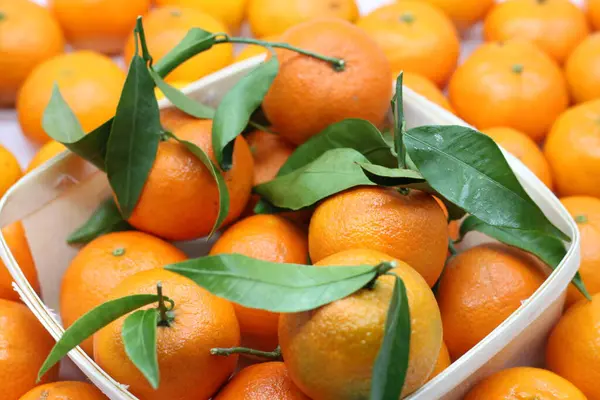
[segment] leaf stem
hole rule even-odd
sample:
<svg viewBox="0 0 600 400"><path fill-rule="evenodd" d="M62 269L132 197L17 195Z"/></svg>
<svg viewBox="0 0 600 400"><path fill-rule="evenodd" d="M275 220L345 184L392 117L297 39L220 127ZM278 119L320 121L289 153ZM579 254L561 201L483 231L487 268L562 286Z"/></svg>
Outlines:
<svg viewBox="0 0 600 400"><path fill-rule="evenodd" d="M259 46L286 49L330 63L335 71L341 72L345 70L346 64L344 60L339 58L331 57L323 55L296 47L283 42L269 42L262 40L252 38L238 37L231 37L226 34L221 34L215 39L215 44L224 43L239 43L259 45Z"/></svg>
<svg viewBox="0 0 600 400"><path fill-rule="evenodd" d="M145 61L152 67L153 59L149 52L146 39L142 21L142 16L138 16L136 20L135 32L137 33L142 50L142 56ZM137 55L137 49L136 52Z"/></svg>
<svg viewBox="0 0 600 400"><path fill-rule="evenodd" d="M213 348L209 351L212 355L223 356L229 356L234 354L238 354L249 355L270 360L277 361L281 361L283 360L281 352L279 345L276 349L270 352L262 351L243 347L221 348Z"/></svg>
<svg viewBox="0 0 600 400"><path fill-rule="evenodd" d="M269 127L263 125L251 120L249 120L248 123L248 125L253 127L254 128L268 133L275 134L276 134L275 132L271 131Z"/></svg>
<svg viewBox="0 0 600 400"><path fill-rule="evenodd" d="M404 137L406 133L406 124L403 107L403 72L400 73L396 81L396 91L393 103L393 111L395 123L395 149L397 153L398 163L398 168L402 169L406 168L406 148L404 144Z"/></svg>
<svg viewBox="0 0 600 400"><path fill-rule="evenodd" d="M158 326L169 327L172 319L168 314L174 307L174 301L164 296L162 290L162 282L158 282L157 285L158 305L159 317ZM165 301L169 303L170 307L166 306Z"/></svg>
<svg viewBox="0 0 600 400"><path fill-rule="evenodd" d="M458 253L458 251L454 245L454 243L452 239L449 239L448 242L448 249L450 252L452 256L456 256Z"/></svg>
<svg viewBox="0 0 600 400"><path fill-rule="evenodd" d="M366 289L372 290L378 278L383 275L388 273L390 271L396 267L396 263L394 262L390 262L384 261L374 267L376 273L375 277L364 286L365 290Z"/></svg>

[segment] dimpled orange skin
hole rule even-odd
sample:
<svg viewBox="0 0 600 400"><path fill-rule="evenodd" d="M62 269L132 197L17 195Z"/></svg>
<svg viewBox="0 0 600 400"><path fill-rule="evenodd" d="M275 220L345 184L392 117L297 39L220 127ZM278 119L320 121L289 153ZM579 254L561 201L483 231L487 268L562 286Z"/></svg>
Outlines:
<svg viewBox="0 0 600 400"><path fill-rule="evenodd" d="M435 284L443 268L447 253L448 237L448 226L445 214L431 195L412 189L408 195L403 195L393 189L378 187L359 187L335 195L322 202L316 209L309 226L309 249L313 263L338 252L354 248L368 248L383 252L406 262L422 275L431 287Z"/></svg>
<svg viewBox="0 0 600 400"><path fill-rule="evenodd" d="M487 43L479 47L456 71L449 83L449 98L454 109L461 118L479 129L484 129L500 126L506 126L522 131L536 141L543 139L553 122L568 106L569 98L565 79L558 65L547 55L530 43L518 40L512 40L504 43Z"/></svg>
<svg viewBox="0 0 600 400"><path fill-rule="evenodd" d="M538 268L542 264L531 255L514 248L498 244L486 244L471 248L450 259L441 278L437 293L437 297L444 327L444 339L452 359L456 360L482 340L516 310L532 295L544 281L544 277Z"/></svg>
<svg viewBox="0 0 600 400"><path fill-rule="evenodd" d="M531 41L560 64L564 62L573 50L590 32L584 11L568 0L509 0L495 5L486 17L484 27L484 36L487 41L505 41L511 39L522 39Z"/></svg>
<svg viewBox="0 0 600 400"><path fill-rule="evenodd" d="M591 301L582 301L568 309L550 334L546 350L546 364L549 369L576 385L590 400L600 399L600 388L598 384L600 377L600 294L595 294Z"/></svg>
<svg viewBox="0 0 600 400"><path fill-rule="evenodd" d="M3 17L0 21L0 70L3 74L0 78L0 107L13 106L19 88L36 65L64 51L65 40L58 24L47 9L28 0L0 0L0 13Z"/></svg>
<svg viewBox="0 0 600 400"><path fill-rule="evenodd" d="M2 350L0 360L0 384L3 400L17 400L36 385L37 373L55 343L53 339L27 307L20 303L0 299L0 343L2 343ZM40 383L48 383L56 380L58 376L58 369L56 366L43 376Z"/></svg>
<svg viewBox="0 0 600 400"><path fill-rule="evenodd" d="M440 374L451 365L451 361L449 353L446 345L443 342L434 368L427 381L429 381L433 379Z"/></svg>
<svg viewBox="0 0 600 400"><path fill-rule="evenodd" d="M579 272L588 291L592 296L600 292L600 249L597 244L600 243L600 199L586 196L574 196L560 199L563 205L576 222L580 233L581 241L581 260L579 268ZM577 301L585 299L575 286L570 285L567 293L566 308L572 305Z"/></svg>
<svg viewBox="0 0 600 400"><path fill-rule="evenodd" d="M580 43L570 55L565 65L565 73L572 99L576 103L580 103L597 99L600 99L600 32L590 36Z"/></svg>
<svg viewBox="0 0 600 400"><path fill-rule="evenodd" d="M181 41L191 28L199 28L214 33L228 33L226 26L220 21L209 15L193 8L175 7L164 7L153 9L144 20L144 27L149 50L155 60L160 60ZM226 43L216 45L209 50L201 52L174 69L164 80L170 82L183 81L192 82L202 77L218 70L230 64L233 59L233 48L231 44ZM128 65L135 52L135 39L132 31L127 41L124 52L125 61Z"/></svg>
<svg viewBox="0 0 600 400"><path fill-rule="evenodd" d="M563 378L549 371L537 368L523 367L517 367L498 372L488 377L476 385L467 395L463 400L517 400L521 399L552 400L564 399L573 400L587 400L586 396L576 387L571 383Z"/></svg>
<svg viewBox="0 0 600 400"><path fill-rule="evenodd" d="M283 362L265 362L267 363L256 364L245 368L235 375L232 379L215 398L214 400L264 400L268 399L287 400L310 400L306 395L301 392L289 377L287 369Z"/></svg>
<svg viewBox="0 0 600 400"><path fill-rule="evenodd" d="M384 53L366 33L348 22L337 19L321 19L296 25L281 36L280 41L327 56L340 58L345 61L344 71L336 71L330 63L290 51L277 49L277 53L280 65L279 71L262 104L266 117L273 125L273 130L277 132L285 139L297 145L304 142L333 123L349 118L360 118L368 120L377 125L384 121L392 94L392 86L389 80L391 70Z"/></svg>
<svg viewBox="0 0 600 400"><path fill-rule="evenodd" d="M456 67L460 51L460 40L454 26L448 17L438 9L428 4L415 0L404 0L404 1L384 6L361 18L357 23L358 27L364 29L377 43L382 48L390 62L392 70L402 70L423 75L440 87L444 86Z"/></svg>
<svg viewBox="0 0 600 400"><path fill-rule="evenodd" d="M116 54L122 51L127 37L134 29L137 17L148 13L152 0L49 0L51 10L58 20L70 44L77 49L87 49L109 54Z"/></svg>
<svg viewBox="0 0 600 400"><path fill-rule="evenodd" d="M394 277L380 276L372 290L363 289L345 298L311 311L280 315L279 336L282 353L292 379L312 400L327 400L334 399L345 400L369 398L372 368L383 339L385 321L394 284ZM442 344L442 327L438 308L432 291L420 275L406 263L377 251L362 249L353 249L330 256L314 265L320 266L351 265L376 265L383 261L393 261L397 265L391 272L397 274L405 283L411 316L411 332L409 365L402 396L408 395L425 383L433 369Z"/></svg>
<svg viewBox="0 0 600 400"><path fill-rule="evenodd" d="M587 7L588 17L592 27L596 30L600 30L600 0L587 0Z"/></svg>
<svg viewBox="0 0 600 400"><path fill-rule="evenodd" d="M35 292L40 293L40 288L37 274L37 270L30 250L23 226L21 222L16 222L2 228L2 234L9 248L19 267ZM8 300L20 301L20 295L13 289L12 285L13 279L3 262L0 259L0 298Z"/></svg>
<svg viewBox="0 0 600 400"><path fill-rule="evenodd" d="M124 280L108 297L113 299L136 294L156 294L156 284L162 281L163 293L175 302L174 319L169 327L157 327L157 356L160 375L160 387L155 391L126 355L122 339L121 332L125 316L119 319L101 330L94 335L94 361L118 382L129 385L129 391L140 399L149 400L187 400L208 399L215 393L234 371L238 359L236 355L227 357L210 355L211 348L227 348L239 346L240 342L239 326L232 306L227 300L217 297L183 276L161 269L155 269L138 273Z"/></svg>
<svg viewBox="0 0 600 400"><path fill-rule="evenodd" d="M256 36L261 38L281 34L288 29L294 26L304 22L324 17L337 18L353 22L359 17L359 11L355 0L289 0L285 1L275 0L249 0L247 11L248 19L252 32Z"/></svg>
<svg viewBox="0 0 600 400"><path fill-rule="evenodd" d="M73 111L85 132L89 132L102 124L114 115L125 79L125 73L109 58L100 54L89 51L77 51L55 57L37 66L28 77L20 90L17 100L17 110L20 125L26 137L38 144L43 144L50 140L42 127L42 118L47 105L50 99L53 87L56 82L64 99Z"/></svg>
<svg viewBox="0 0 600 400"><path fill-rule="evenodd" d="M403 85L408 88L421 95L430 101L440 106L450 112L454 113L449 101L439 88L430 80L420 74L405 72L403 75ZM399 74L399 73L394 75L394 82Z"/></svg>
<svg viewBox="0 0 600 400"><path fill-rule="evenodd" d="M489 9L493 6L495 0L419 0L437 7L445 12L453 21L458 28L462 30L470 27L470 26L484 18Z"/></svg>
<svg viewBox="0 0 600 400"><path fill-rule="evenodd" d="M60 313L64 327L69 327L79 318L87 312L104 302L111 291L126 278L140 271L163 267L172 263L183 261L187 258L184 253L172 245L150 235L140 232L130 231L111 233L101 236L84 246L75 257L63 275L60 296ZM91 338L83 342L82 349L91 356L93 344Z"/></svg>
<svg viewBox="0 0 600 400"><path fill-rule="evenodd" d="M600 187L597 182L600 175L600 100L596 100L573 107L561 115L554 124L544 145L544 153L551 167L556 190L561 196L584 195L600 197Z"/></svg>
<svg viewBox="0 0 600 400"><path fill-rule="evenodd" d="M502 127L495 127L482 130L483 133L491 137L495 142L520 160L549 188L553 189L553 180L549 164L539 146L530 138L525 134L512 128Z"/></svg>
<svg viewBox="0 0 600 400"><path fill-rule="evenodd" d="M107 398L100 390L91 384L83 382L67 381L41 385L31 390L18 400L106 400Z"/></svg>
<svg viewBox="0 0 600 400"><path fill-rule="evenodd" d="M306 233L294 224L281 216L273 215L254 215L239 221L227 229L215 243L210 251L211 255L235 253L266 261L281 263L306 264L308 259L308 242ZM277 329L279 314L257 309L252 309L233 303L239 322L244 346L269 351L274 349L277 345Z"/></svg>
<svg viewBox="0 0 600 400"><path fill-rule="evenodd" d="M128 222L138 229L169 240L189 240L199 238L209 234L218 216L219 198L216 182L204 164L181 144L172 140L160 142L155 162L136 205ZM232 222L242 213L250 197L253 179L253 158L246 141L240 136L235 141L233 157L233 166L228 172L222 172L229 192L230 208L224 224ZM192 142L202 149L215 162L212 146L212 120L196 120L184 124L173 132L178 138Z"/></svg>

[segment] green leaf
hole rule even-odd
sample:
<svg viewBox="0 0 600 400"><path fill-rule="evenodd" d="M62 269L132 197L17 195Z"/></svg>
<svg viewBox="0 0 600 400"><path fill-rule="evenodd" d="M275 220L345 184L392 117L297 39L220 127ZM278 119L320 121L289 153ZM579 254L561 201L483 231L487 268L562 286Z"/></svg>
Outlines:
<svg viewBox="0 0 600 400"><path fill-rule="evenodd" d="M205 167L209 170L217 185L219 196L219 212L216 220L209 235L210 238L221 225L229 213L230 199L228 189L225 180L217 167L203 150L191 142L177 138L174 134L167 132L166 135L176 140L182 144L203 163Z"/></svg>
<svg viewBox="0 0 600 400"><path fill-rule="evenodd" d="M187 114L200 119L210 119L214 117L215 111L214 109L190 98L181 92L181 91L165 82L154 70L153 68L149 68L149 72L156 85L163 93L168 100L177 108Z"/></svg>
<svg viewBox="0 0 600 400"><path fill-rule="evenodd" d="M373 369L370 400L380 400L399 399L404 385L408 369L411 331L411 321L405 285L397 275L389 307L385 325L385 332L382 344L379 350Z"/></svg>
<svg viewBox="0 0 600 400"><path fill-rule="evenodd" d="M156 391L159 386L159 371L157 353L156 349L157 343L157 335L158 313L157 309L153 308L149 309L136 311L129 315L125 320L122 329L122 338L125 350L129 358Z"/></svg>
<svg viewBox="0 0 600 400"><path fill-rule="evenodd" d="M106 147L112 123L112 119L106 122L88 134L87 136L81 126L77 118L62 96L56 82L53 87L51 98L44 112L42 120L42 125L46 133L55 140L63 144L73 152L96 165L99 169L104 170L104 159L106 151Z"/></svg>
<svg viewBox="0 0 600 400"><path fill-rule="evenodd" d="M278 312L296 312L314 309L328 303L347 296L362 288L377 275L374 266L325 267L267 262L236 254L223 254L190 260L166 266L167 270L180 274L192 280L202 287L216 295L247 307Z"/></svg>
<svg viewBox="0 0 600 400"><path fill-rule="evenodd" d="M281 168L278 173L278 176L283 176L308 164L320 157L326 152L333 149L344 148L350 148L356 150L362 154L370 161L375 164L390 167L396 167L396 159L390 147L386 142L381 132L372 124L368 121L360 119L347 119L331 125L298 147Z"/></svg>
<svg viewBox="0 0 600 400"><path fill-rule="evenodd" d="M38 380L70 351L76 347L86 339L110 323L127 314L139 308L158 301L158 295L144 294L133 295L106 302L93 309L78 319L67 329L51 351L38 373Z"/></svg>
<svg viewBox="0 0 600 400"><path fill-rule="evenodd" d="M500 241L511 246L513 246L535 255L553 269L557 268L566 255L567 252L564 243L558 238L540 232L506 228L493 226L486 223L474 216L469 216L462 223L460 229L460 234L461 240L468 232L477 231ZM592 300L578 272L572 282L585 297Z"/></svg>
<svg viewBox="0 0 600 400"><path fill-rule="evenodd" d="M238 81L230 91L226 93L218 107L213 120L212 136L214 153L218 164L226 171L232 168L233 143L235 139L246 127L253 112L260 106L278 71L279 65L277 58L273 55L269 60L261 64Z"/></svg>
<svg viewBox="0 0 600 400"><path fill-rule="evenodd" d="M314 161L286 175L278 177L273 180L255 187L254 191L272 205L283 209L296 210L310 206L327 197L347 189L361 185L374 185L366 176L358 163L368 163L367 159L354 149L340 148L327 151Z"/></svg>
<svg viewBox="0 0 600 400"><path fill-rule="evenodd" d="M396 81L396 90L394 100L392 101L395 123L394 147L397 155L398 168L406 168L406 149L404 143L404 135L406 131L406 123L403 110L403 72L400 72Z"/></svg>
<svg viewBox="0 0 600 400"><path fill-rule="evenodd" d="M406 131L404 142L410 157L432 188L448 200L467 212L494 226L535 231L539 231L568 240L568 237L552 224L521 186L497 145L491 138L472 129L461 126L423 126Z"/></svg>
<svg viewBox="0 0 600 400"><path fill-rule="evenodd" d="M122 217L120 212L113 199L109 198L100 204L91 217L81 226L70 235L67 239L68 244L85 244L102 235L112 232L124 231L133 229Z"/></svg>
<svg viewBox="0 0 600 400"><path fill-rule="evenodd" d="M108 143L106 158L106 169L109 182L116 196L123 218L128 219L136 205L151 169L154 163L162 130L160 122L159 111L154 91L154 83L141 56L135 55L132 60L113 122Z"/></svg>
<svg viewBox="0 0 600 400"><path fill-rule="evenodd" d="M419 172L407 169L389 168L378 165L367 163L358 163L369 180L377 185L386 186L404 186L419 183L423 183L426 181Z"/></svg>
<svg viewBox="0 0 600 400"><path fill-rule="evenodd" d="M192 28L187 33L185 37L170 51L154 65L155 71L162 77L166 76L178 66L189 59L201 52L209 49L215 44L215 36L213 33L205 31L199 28Z"/></svg>

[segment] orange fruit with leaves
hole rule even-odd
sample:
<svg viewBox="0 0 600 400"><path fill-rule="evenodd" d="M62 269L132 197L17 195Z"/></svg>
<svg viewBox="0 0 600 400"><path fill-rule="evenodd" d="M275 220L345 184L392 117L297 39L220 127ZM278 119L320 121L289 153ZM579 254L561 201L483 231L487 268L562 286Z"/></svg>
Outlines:
<svg viewBox="0 0 600 400"><path fill-rule="evenodd" d="M339 19L320 19L297 25L284 33L280 40L296 47L330 57L336 57L344 61L345 65L342 70L338 70L331 63L288 50L277 49L277 53L280 65L279 71L262 104L265 115L273 125L273 130L277 132L285 139L297 145L302 143L328 126L347 118L363 118L377 125L382 123L388 110L392 87L389 80L391 70L383 52L363 31L350 23Z"/></svg>
<svg viewBox="0 0 600 400"><path fill-rule="evenodd" d="M231 32L237 32L240 28L240 26L245 15L248 0L222 0L218 1L210 0L155 0L155 5L159 7L172 6L188 8L192 8L210 15L225 24Z"/></svg>
<svg viewBox="0 0 600 400"><path fill-rule="evenodd" d="M588 291L592 296L600 292L600 250L597 244L600 240L600 199L594 197L582 196L571 196L560 199L563 205L576 222L580 233L581 243L581 260L579 268L579 272ZM568 307L580 300L584 299L583 295L571 284L568 290L566 305Z"/></svg>
<svg viewBox="0 0 600 400"><path fill-rule="evenodd" d="M587 6L588 18L590 22L592 27L596 30L600 30L600 0L587 0Z"/></svg>
<svg viewBox="0 0 600 400"><path fill-rule="evenodd" d="M427 381L429 381L433 379L440 374L451 365L451 361L449 353L446 345L443 342L434 368L434 369L431 373Z"/></svg>
<svg viewBox="0 0 600 400"><path fill-rule="evenodd" d="M21 88L17 100L17 109L19 122L24 133L27 138L39 144L44 144L50 139L42 127L42 118L51 96L54 85L57 84L62 96L73 111L85 132L93 130L114 116L125 78L125 74L110 58L91 51L79 51L55 57L37 66L29 76Z"/></svg>
<svg viewBox="0 0 600 400"><path fill-rule="evenodd" d="M67 148L61 143L54 140L50 140L43 145L34 156L30 161L27 167L26 174L43 164L47 161L67 150Z"/></svg>
<svg viewBox="0 0 600 400"><path fill-rule="evenodd" d="M479 129L484 129L501 126L514 128L528 135L535 141L543 139L553 122L568 106L569 98L565 79L560 68L550 57L530 43L522 40L511 40L503 43L487 43L478 48L455 72L449 84L449 95L451 104L459 116Z"/></svg>
<svg viewBox="0 0 600 400"><path fill-rule="evenodd" d="M256 186L269 181L275 178L279 170L295 150L295 147L283 139L280 135L262 131L255 131L246 136L247 141L254 158L254 180L253 184Z"/></svg>
<svg viewBox="0 0 600 400"><path fill-rule="evenodd" d="M125 1L115 0L50 0L50 6L51 10L59 22L70 44L77 49L83 49L92 50L108 54L116 54L122 51L127 37L134 29L137 17L147 13L151 4L151 0L129 0Z"/></svg>
<svg viewBox="0 0 600 400"><path fill-rule="evenodd" d="M483 19L489 10L494 5L494 0L419 0L437 7L446 13L450 17L457 27L462 30L468 28L477 22Z"/></svg>
<svg viewBox="0 0 600 400"><path fill-rule="evenodd" d="M418 94L424 97L428 100L440 106L450 112L454 112L449 102L449 101L439 88L430 80L424 76L414 73L405 72L403 75L403 85L409 88ZM398 75L399 74L394 74L394 80Z"/></svg>
<svg viewBox="0 0 600 400"><path fill-rule="evenodd" d="M144 28L149 51L155 60L161 59L181 41L191 28L199 28L214 33L228 33L226 26L219 20L208 14L193 8L171 6L153 9L144 20ZM175 82L180 81L193 82L230 64L233 59L233 48L230 43L214 45L210 50L204 51L191 58L172 71L165 79L169 82ZM124 52L125 61L129 64L135 52L135 39L132 31L127 41Z"/></svg>
<svg viewBox="0 0 600 400"><path fill-rule="evenodd" d="M0 299L0 343L2 343L2 356L0 360L0 379L3 399L10 400L17 400L36 385L37 373L54 344L54 340L37 319L25 305L7 300ZM52 382L58 378L58 368L54 368L41 378L41 384Z"/></svg>
<svg viewBox="0 0 600 400"><path fill-rule="evenodd" d="M600 197L600 190L597 179L600 174L600 100L594 100L573 107L562 114L553 125L544 146L544 153L551 167L557 192L562 196L584 195Z"/></svg>
<svg viewBox="0 0 600 400"><path fill-rule="evenodd" d="M102 369L119 382L127 384L131 393L144 400L173 399L185 400L208 399L215 393L234 371L238 357L235 355L227 357L211 355L210 350L214 348L227 348L239 346L240 340L239 326L232 305L227 301L212 294L186 278L160 268L140 272L124 280L111 293L109 298L114 299L136 294L156 294L158 281L162 283L163 294L174 301L174 307L171 311L173 316L166 326L158 326L156 338L156 349L160 378L160 384L158 390L154 390L126 354L121 333L125 317L119 319L103 328L94 335L94 359Z"/></svg>
<svg viewBox="0 0 600 400"><path fill-rule="evenodd" d="M266 54L270 51L266 47L258 45L248 44L235 56L234 63L242 61L262 54ZM275 35L270 35L261 39L270 42L278 42L279 36Z"/></svg>
<svg viewBox="0 0 600 400"><path fill-rule="evenodd" d="M40 293L40 287L36 268L25 233L24 227L21 222L15 222L2 228L2 234L14 258L25 277L32 287L35 292ZM12 287L13 278L1 260L0 261L0 299L16 301L20 301L19 295Z"/></svg>
<svg viewBox="0 0 600 400"><path fill-rule="evenodd" d="M496 4L485 19L484 32L486 40L502 42L512 39L521 39L531 41L560 64L564 63L571 52L589 33L589 28L584 11L575 5L569 0L509 0L504 2Z"/></svg>
<svg viewBox="0 0 600 400"><path fill-rule="evenodd" d="M355 0L289 0L285 1L271 0L249 0L247 11L248 19L252 32L256 37L263 38L269 36L279 35L288 29L301 23L324 17L329 18L337 18L353 22L359 17L359 11Z"/></svg>
<svg viewBox="0 0 600 400"><path fill-rule="evenodd" d="M544 281L544 276L541 271L541 262L534 257L515 248L499 244L487 244L474 247L459 254L448 261L438 287L437 296L444 328L444 339L452 359L456 360L482 340L515 311L533 294Z"/></svg>
<svg viewBox="0 0 600 400"><path fill-rule="evenodd" d="M568 309L550 334L546 350L546 364L549 369L566 379L576 386L590 399L600 398L600 389L597 384L600 374L600 294L595 294L591 301L582 301Z"/></svg>
<svg viewBox="0 0 600 400"><path fill-rule="evenodd" d="M18 161L14 155L6 148L0 144L0 171L3 171L0 174L0 199L22 176L22 171Z"/></svg>
<svg viewBox="0 0 600 400"><path fill-rule="evenodd" d="M67 381L63 382L57 382L38 386L25 394L18 400L105 400L107 399L98 388L89 383L72 381Z"/></svg>
<svg viewBox="0 0 600 400"><path fill-rule="evenodd" d="M306 233L294 224L281 216L273 215L254 215L239 221L227 229L215 243L210 252L211 255L236 253L264 261L283 263L304 264L308 263L308 246ZM277 327L279 314L261 310L248 308L234 303L234 307L239 321L243 342L245 346L268 351L273 350L277 345Z"/></svg>
<svg viewBox="0 0 600 400"><path fill-rule="evenodd" d="M422 75L434 82L438 86L443 87L456 67L460 51L460 41L455 28L449 18L438 9L426 3L415 0L407 0L381 7L360 19L356 24L368 33L384 51L391 64L392 70L397 71L401 70Z"/></svg>
<svg viewBox="0 0 600 400"><path fill-rule="evenodd" d="M467 395L464 400L512 399L518 398L523 399L554 399L587 400L586 396L575 386L565 379L556 374L542 369L526 367L517 367L504 370L496 373L488 377L476 385Z"/></svg>
<svg viewBox="0 0 600 400"><path fill-rule="evenodd" d="M511 128L505 127L495 127L482 130L483 133L489 136L499 145L516 157L526 165L548 188L552 189L553 185L552 176L549 164L540 148L530 137L523 133Z"/></svg>
<svg viewBox="0 0 600 400"><path fill-rule="evenodd" d="M588 37L580 43L570 55L565 64L565 74L573 102L580 103L596 99L600 99L600 33L596 33Z"/></svg>
<svg viewBox="0 0 600 400"><path fill-rule="evenodd" d="M290 400L310 400L293 382L290 378L285 364L281 362L267 362L250 366L243 369L233 377L231 381L225 386L215 398L215 400L260 400L267 399Z"/></svg>
<svg viewBox="0 0 600 400"><path fill-rule="evenodd" d="M142 191L139 200L128 221L132 225L138 229L169 240L189 240L209 235L219 213L219 196L216 182L203 163L180 143L173 140L160 142L154 164ZM222 172L229 194L230 201L228 214L224 221L224 225L231 223L240 216L250 197L253 179L253 162L252 155L245 139L240 136L235 141L232 168L226 172ZM190 141L200 148L215 162L212 146L212 120L195 120L184 124L173 131L176 136L182 140Z"/></svg>
<svg viewBox="0 0 600 400"><path fill-rule="evenodd" d="M64 48L65 40L59 25L47 9L28 0L0 0L0 70L3 71L0 77L0 107L10 106L14 104L19 89L31 71L40 63L62 52Z"/></svg>
<svg viewBox="0 0 600 400"><path fill-rule="evenodd" d="M369 398L372 369L384 335L384 326L395 279L390 275L379 276L372 289L363 289L345 298L307 312L284 314L280 316L279 337L282 353L291 378L297 386L313 400L360 398ZM403 280L406 287L411 320L410 351L408 370L403 390L403 396L408 395L424 384L434 368L442 343L442 330L438 307L431 289L422 277L406 263L378 251L362 249L354 249L335 254L314 264L320 266L353 265L377 265L383 261L396 262L396 267L390 271L396 274ZM336 354L332 357L332 348Z"/></svg>
<svg viewBox="0 0 600 400"><path fill-rule="evenodd" d="M442 272L447 253L448 239L448 224L443 211L432 196L421 191L411 190L407 195L401 194L397 190L379 187L358 187L335 195L322 202L316 209L310 222L309 231L309 247L311 259L314 263L341 251L357 248L367 248L385 253L404 261L421 274L429 285L433 286Z"/></svg>
<svg viewBox="0 0 600 400"><path fill-rule="evenodd" d="M63 324L67 328L83 315L105 301L110 292L126 278L140 271L163 267L169 264L186 260L185 254L174 246L159 239L141 232L127 231L106 234L95 239L82 248L72 261L63 276L60 293L60 312ZM81 344L82 349L91 355L93 344L91 338Z"/></svg>

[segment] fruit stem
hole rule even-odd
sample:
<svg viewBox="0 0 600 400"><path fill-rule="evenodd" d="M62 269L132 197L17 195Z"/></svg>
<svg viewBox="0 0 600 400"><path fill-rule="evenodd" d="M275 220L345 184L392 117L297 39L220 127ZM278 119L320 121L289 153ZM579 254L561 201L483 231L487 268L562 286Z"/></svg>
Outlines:
<svg viewBox="0 0 600 400"><path fill-rule="evenodd" d="M374 267L376 273L374 278L367 283L364 287L366 289L372 290L378 278L396 267L396 263L392 262L384 261Z"/></svg>
<svg viewBox="0 0 600 400"><path fill-rule="evenodd" d="M457 249L456 248L452 239L449 239L448 242L448 249L452 256L456 256L458 253Z"/></svg>
<svg viewBox="0 0 600 400"><path fill-rule="evenodd" d="M253 128L269 133L274 134L276 133L272 131L267 127L251 120L249 120L248 123L248 125L252 126Z"/></svg>
<svg viewBox="0 0 600 400"><path fill-rule="evenodd" d="M153 59L149 52L146 39L141 16L138 16L136 20L136 25L134 31L137 35L141 46L143 59L152 67ZM136 53L137 55L137 48ZM136 42L137 44L137 39Z"/></svg>
<svg viewBox="0 0 600 400"><path fill-rule="evenodd" d="M4 18L5 19L6 16L5 15L3 12L0 12L0 20L1 22Z"/></svg>
<svg viewBox="0 0 600 400"><path fill-rule="evenodd" d="M517 74L521 74L523 72L524 68L525 67L521 64L514 64L512 67L512 71Z"/></svg>
<svg viewBox="0 0 600 400"><path fill-rule="evenodd" d="M276 361L283 361L281 351L279 345L276 349L270 352L262 351L243 347L221 348L213 348L209 351L212 355L223 356L229 356L234 354L238 354L249 355L266 359Z"/></svg>
<svg viewBox="0 0 600 400"><path fill-rule="evenodd" d="M158 325L164 327L169 327L171 322L173 318L169 316L169 312L174 309L174 303L172 299L167 298L163 295L162 288L162 282L157 282L157 294L159 298L158 303L159 318ZM169 303L170 307L165 304L165 301Z"/></svg>
<svg viewBox="0 0 600 400"><path fill-rule="evenodd" d="M269 42L257 39L238 37L231 37L226 34L220 34L218 38L215 40L215 44L222 43L241 43L258 45L269 48L269 47L286 49L330 63L334 70L339 72L344 71L346 65L344 60L339 58L331 57L326 56L306 50L285 43L277 42Z"/></svg>
<svg viewBox="0 0 600 400"><path fill-rule="evenodd" d="M577 223L587 223L588 221L588 220L587 216L583 215L578 215L574 218Z"/></svg>

